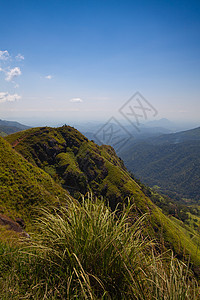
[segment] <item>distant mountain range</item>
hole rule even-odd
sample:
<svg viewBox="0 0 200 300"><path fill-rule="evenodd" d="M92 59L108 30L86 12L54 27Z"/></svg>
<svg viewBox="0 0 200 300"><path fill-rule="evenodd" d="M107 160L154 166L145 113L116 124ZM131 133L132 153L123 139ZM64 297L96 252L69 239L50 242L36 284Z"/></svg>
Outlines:
<svg viewBox="0 0 200 300"><path fill-rule="evenodd" d="M8 134L10 134L30 128L30 127L17 122L13 121L0 120L0 136L4 136Z"/></svg>
<svg viewBox="0 0 200 300"><path fill-rule="evenodd" d="M109 123L113 128L114 131L120 132L121 137L127 134L125 131L128 131L132 137L135 140L158 136L164 134L179 132L185 130L194 128L199 125L190 123L186 124L178 123L173 122L165 118L157 120L149 121L145 123L141 123L138 127L138 131L134 126L130 124L125 123L117 119L118 123L111 120ZM96 137L98 132L102 129L103 130L107 129L106 128L107 123L93 122L81 123L73 125L76 128L87 137L99 143ZM103 140L100 142L105 143ZM112 143L109 144L113 146Z"/></svg>
<svg viewBox="0 0 200 300"><path fill-rule="evenodd" d="M173 122L169 120L166 118L161 118L161 119L149 121L144 124L144 126L149 127L161 127L172 131L173 132L180 132L180 131L192 129L198 126L198 122L180 122L182 121L177 122Z"/></svg>
<svg viewBox="0 0 200 300"><path fill-rule="evenodd" d="M117 123L112 121L108 124L109 123L96 124L92 125L92 123L85 124L84 126L80 125L79 124L78 128L82 134L83 134L89 139L100 145L104 144L109 145L110 145L115 148L116 152L118 152L118 148L114 146L119 143L116 141L124 140L128 141L125 143L128 144L133 141L137 140L144 139L151 137L160 136L161 134L165 134L173 132L171 129L169 129L159 126L149 126L141 124L141 125L137 131L132 125L126 125L119 123ZM112 130L118 134L109 138L109 126L110 128L110 134ZM104 137L102 136L106 137L108 138L102 138Z"/></svg>
<svg viewBox="0 0 200 300"><path fill-rule="evenodd" d="M174 123L170 121L166 118L164 118L157 120L149 121L145 123L145 126L150 127L163 127L169 129L170 127L170 129L174 128L173 129L177 127Z"/></svg>
<svg viewBox="0 0 200 300"><path fill-rule="evenodd" d="M170 134L161 135L161 136L134 142L121 151L120 156L124 161L127 168L145 183L151 186L157 185L162 192L180 200L184 198L191 200L200 201L200 127L194 129Z"/></svg>

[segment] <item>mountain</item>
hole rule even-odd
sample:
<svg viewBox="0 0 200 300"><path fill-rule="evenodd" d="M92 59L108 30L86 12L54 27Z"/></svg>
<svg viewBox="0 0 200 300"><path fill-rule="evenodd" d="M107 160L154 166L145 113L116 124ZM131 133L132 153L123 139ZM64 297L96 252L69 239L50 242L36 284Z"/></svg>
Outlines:
<svg viewBox="0 0 200 300"><path fill-rule="evenodd" d="M7 136L6 138L12 146L12 152L19 152L26 160L29 167L31 162L36 171L44 173L41 169L50 174L54 180L58 183L74 197L81 201L81 194L91 191L95 195L99 197L103 196L104 201L109 203L112 209L123 204L129 197L134 204L135 210L132 216L132 220L145 213L148 215L146 222L145 232L158 240L160 244L173 249L178 256L184 259L190 255L192 263L196 266L200 265L200 253L198 249L198 244L200 241L198 234L186 229L181 221L177 221L174 217L168 217L163 214L161 209L156 206L147 195L145 195L141 187L130 175L124 165L122 160L118 157L112 147L103 145L99 146L89 140L74 128L67 126L63 126L59 128L43 127L30 129ZM23 189L31 191L31 188L25 186Z"/></svg>
<svg viewBox="0 0 200 300"><path fill-rule="evenodd" d="M175 130L177 127L177 125L170 121L166 118L162 118L162 119L150 121L146 122L145 125L147 127L160 127L172 130Z"/></svg>
<svg viewBox="0 0 200 300"><path fill-rule="evenodd" d="M126 147L134 142L134 143L140 140L147 139L145 138L155 137L173 132L173 131L160 126L155 127L147 126L141 124L139 130L135 129L132 125L125 125L113 121L108 123L102 124L99 127L91 125L89 129L85 131L86 127L79 126L80 132L86 136L89 139L100 145L104 144L113 146L115 150L118 154L120 149Z"/></svg>
<svg viewBox="0 0 200 300"><path fill-rule="evenodd" d="M165 135L162 135L156 138L151 141L154 144L175 144L190 141L200 141L200 127L198 127L193 129L179 132Z"/></svg>
<svg viewBox="0 0 200 300"><path fill-rule="evenodd" d="M36 207L45 205L46 206L52 205L65 200L67 192L58 185L54 181L47 173L37 167L34 166L25 159L12 148L9 143L5 141L1 136L0 139L0 206L1 222L3 220L8 222L11 218L14 222L19 218L24 220L25 223L29 228L35 215L34 210Z"/></svg>
<svg viewBox="0 0 200 300"><path fill-rule="evenodd" d="M173 122L167 119L167 118L163 118L158 120L149 121L144 124L147 127L161 127L173 131L171 132L175 132L192 129L198 126L198 123L196 122L180 122L182 121L177 122Z"/></svg>
<svg viewBox="0 0 200 300"><path fill-rule="evenodd" d="M31 127L24 125L17 122L13 121L0 120L0 132L2 132L1 136L5 136L5 134L9 134L24 130L25 130Z"/></svg>
<svg viewBox="0 0 200 300"><path fill-rule="evenodd" d="M26 158L30 162L34 165L39 167L50 174L54 180L58 182L71 193L70 194L77 197L86 192L92 190L95 195L102 195L110 200L112 206L114 206L128 196L133 196L132 189L137 197L140 195L140 188L129 176L123 163L117 156L113 148L105 145L100 146L89 140L74 128L68 126L64 126L59 128L41 127L43 128L34 128L7 136L6 139L11 143L12 147Z"/></svg>
<svg viewBox="0 0 200 300"><path fill-rule="evenodd" d="M183 198L190 200L200 201L200 143L200 142L200 127L194 129L171 134L163 135L149 139L144 140L130 145L119 154L124 160L126 167L145 183L151 186L159 186L162 192L178 199Z"/></svg>

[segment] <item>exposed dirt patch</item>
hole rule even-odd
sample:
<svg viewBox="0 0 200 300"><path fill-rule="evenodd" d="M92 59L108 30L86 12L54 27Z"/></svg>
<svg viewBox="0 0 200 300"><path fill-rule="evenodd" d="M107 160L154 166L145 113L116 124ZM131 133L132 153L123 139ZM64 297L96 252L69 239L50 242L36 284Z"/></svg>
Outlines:
<svg viewBox="0 0 200 300"><path fill-rule="evenodd" d="M26 237L30 237L29 236L23 229L19 224L19 222L16 222L14 221L10 218L5 215L1 214L0 215L0 225L7 226L7 229L20 233L24 236ZM21 223L21 220L20 221Z"/></svg>

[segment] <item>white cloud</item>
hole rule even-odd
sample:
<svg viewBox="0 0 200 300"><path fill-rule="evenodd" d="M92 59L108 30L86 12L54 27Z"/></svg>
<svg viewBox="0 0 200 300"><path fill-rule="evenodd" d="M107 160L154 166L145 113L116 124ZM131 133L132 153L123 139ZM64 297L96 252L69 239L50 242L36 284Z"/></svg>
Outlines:
<svg viewBox="0 0 200 300"><path fill-rule="evenodd" d="M6 72L6 81L12 81L13 79L14 78L20 75L21 75L21 71L19 67L16 67L10 70L11 71Z"/></svg>
<svg viewBox="0 0 200 300"><path fill-rule="evenodd" d="M19 53L15 58L16 58L16 60L20 61L25 59L24 56Z"/></svg>
<svg viewBox="0 0 200 300"><path fill-rule="evenodd" d="M54 77L52 75L48 75L44 77L47 79L50 80Z"/></svg>
<svg viewBox="0 0 200 300"><path fill-rule="evenodd" d="M76 103L80 103L84 101L80 98L73 98L69 100L71 101L69 102Z"/></svg>
<svg viewBox="0 0 200 300"><path fill-rule="evenodd" d="M4 61L9 59L9 55L10 56L7 50L3 51L0 50L0 60L4 60Z"/></svg>
<svg viewBox="0 0 200 300"><path fill-rule="evenodd" d="M21 99L21 96L17 94L10 94L7 92L0 92L0 103L9 102L13 102Z"/></svg>

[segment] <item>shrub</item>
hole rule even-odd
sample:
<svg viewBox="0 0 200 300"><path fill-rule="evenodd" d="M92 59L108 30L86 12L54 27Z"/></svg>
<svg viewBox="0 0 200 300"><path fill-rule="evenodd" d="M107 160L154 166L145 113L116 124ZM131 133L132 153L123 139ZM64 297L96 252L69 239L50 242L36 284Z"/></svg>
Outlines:
<svg viewBox="0 0 200 300"><path fill-rule="evenodd" d="M155 249L157 245L147 237L143 236L142 232L144 216L133 222L132 213L132 206L128 203L121 211L117 209L112 213L102 200L93 199L88 195L81 204L72 200L68 201L67 207L58 209L42 210L42 216L36 221L39 233L34 236L23 251L21 250L13 261L13 254L8 272L10 277L6 280L6 273L0 284L3 295L2 299L111 299L178 299L197 299L197 283L190 273L188 267L168 253L158 254Z"/></svg>

